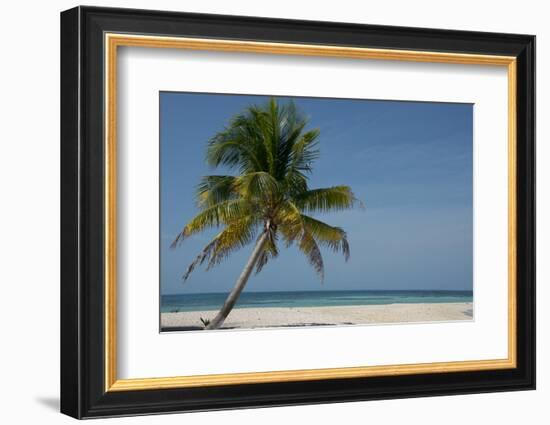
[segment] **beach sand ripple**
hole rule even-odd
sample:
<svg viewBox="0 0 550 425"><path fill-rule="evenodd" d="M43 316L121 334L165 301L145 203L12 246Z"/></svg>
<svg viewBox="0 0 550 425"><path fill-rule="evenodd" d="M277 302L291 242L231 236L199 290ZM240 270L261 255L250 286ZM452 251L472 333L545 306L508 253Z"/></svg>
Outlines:
<svg viewBox="0 0 550 425"><path fill-rule="evenodd" d="M312 326L399 323L447 321L455 321L472 320L473 314L473 303L465 302L459 303L425 303L351 306L309 307L299 307L235 308L230 314L224 324L223 328L230 329L241 329ZM203 329L200 318L211 319L216 315L218 311L206 311L161 313L161 326L163 331L194 330Z"/></svg>

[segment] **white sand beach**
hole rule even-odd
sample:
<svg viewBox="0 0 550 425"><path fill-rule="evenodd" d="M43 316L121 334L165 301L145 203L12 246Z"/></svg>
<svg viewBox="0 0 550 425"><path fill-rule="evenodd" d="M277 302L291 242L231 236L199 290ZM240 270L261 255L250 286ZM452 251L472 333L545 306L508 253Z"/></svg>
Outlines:
<svg viewBox="0 0 550 425"><path fill-rule="evenodd" d="M296 307L236 308L230 313L222 328L231 329L244 329L274 327L288 327L334 325L345 325L382 323L399 323L472 320L473 307L471 302L461 302L457 303L425 303L351 306L311 307ZM218 311L177 312L161 313L161 327L163 331L194 330L202 329L201 318L212 319Z"/></svg>

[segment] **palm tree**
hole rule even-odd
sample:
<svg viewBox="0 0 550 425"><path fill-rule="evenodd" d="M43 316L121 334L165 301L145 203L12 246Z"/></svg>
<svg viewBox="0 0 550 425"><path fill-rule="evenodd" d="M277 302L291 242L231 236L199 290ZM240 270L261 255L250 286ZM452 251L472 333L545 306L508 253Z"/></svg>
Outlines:
<svg viewBox="0 0 550 425"><path fill-rule="evenodd" d="M222 230L208 243L188 268L183 277L185 281L197 265L207 262L207 270L224 260L233 252L255 240L255 246L243 270L220 311L207 325L205 329L216 329L221 326L234 306L254 269L259 273L267 262L276 257L279 251L277 242L281 236L287 246L296 244L323 281L324 267L320 246L324 246L343 254L347 262L350 254L346 233L342 228L332 226L312 217L311 213L338 211L348 209L360 204L349 186L335 186L327 188L309 189L307 176L312 170L312 164L319 154L318 145L319 129L305 130L308 120L303 117L292 102L280 104L272 98L267 104L260 106L251 106L232 118L228 126L210 139L207 149L206 160L211 167L224 166L237 171L238 175L216 175L204 176L197 187L196 198L200 212L188 222L173 242L172 247L176 247L181 241L208 228L224 226Z"/></svg>

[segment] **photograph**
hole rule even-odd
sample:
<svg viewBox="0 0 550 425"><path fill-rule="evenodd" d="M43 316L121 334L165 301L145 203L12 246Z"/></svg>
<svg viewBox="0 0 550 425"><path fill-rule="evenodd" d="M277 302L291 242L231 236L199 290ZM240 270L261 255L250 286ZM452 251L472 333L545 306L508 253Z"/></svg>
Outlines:
<svg viewBox="0 0 550 425"><path fill-rule="evenodd" d="M159 92L160 184L160 332L253 329L447 322L474 320L473 247L473 104L435 102L179 92Z"/></svg>

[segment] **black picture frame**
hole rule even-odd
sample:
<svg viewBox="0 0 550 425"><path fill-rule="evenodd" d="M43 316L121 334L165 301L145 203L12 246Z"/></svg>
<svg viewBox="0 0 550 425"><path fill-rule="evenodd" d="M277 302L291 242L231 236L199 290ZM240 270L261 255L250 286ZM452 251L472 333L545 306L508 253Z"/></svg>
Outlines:
<svg viewBox="0 0 550 425"><path fill-rule="evenodd" d="M320 403L535 389L535 37L530 35L504 34L321 22L91 7L77 7L61 13L61 412L76 418L82 418ZM104 382L104 267L104 121L104 32L132 33L225 39L425 51L515 56L517 60L517 353L517 367L512 369L288 382L132 391L106 392Z"/></svg>

